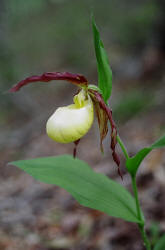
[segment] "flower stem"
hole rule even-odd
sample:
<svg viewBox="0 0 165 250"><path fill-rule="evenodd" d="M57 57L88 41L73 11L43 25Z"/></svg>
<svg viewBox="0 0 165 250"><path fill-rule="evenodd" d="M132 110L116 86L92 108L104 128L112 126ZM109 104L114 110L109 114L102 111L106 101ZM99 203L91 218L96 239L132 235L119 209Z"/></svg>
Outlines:
<svg viewBox="0 0 165 250"><path fill-rule="evenodd" d="M139 224L139 229L141 233L141 235L143 239L144 244L146 248L146 250L151 250L151 246L145 231L144 226L145 225L141 226Z"/></svg>
<svg viewBox="0 0 165 250"><path fill-rule="evenodd" d="M141 211L140 204L138 196L138 192L136 182L136 175L131 175L132 185L133 190L135 198L137 213L138 218L140 222L138 224L139 230L141 234L144 244L146 248L146 250L151 250L151 246L145 231L144 225L144 220L143 215ZM129 159L129 156L126 148L119 135L117 135L117 140L125 156L126 160Z"/></svg>
<svg viewBox="0 0 165 250"><path fill-rule="evenodd" d="M119 135L117 135L117 140L127 160L129 157L129 156L126 148Z"/></svg>
<svg viewBox="0 0 165 250"><path fill-rule="evenodd" d="M131 176L132 184L132 186L134 193L136 204L137 214L140 221L143 221L143 218L141 213L140 204L138 196L138 194L136 182L136 177L135 176Z"/></svg>
<svg viewBox="0 0 165 250"><path fill-rule="evenodd" d="M140 204L138 196L138 192L136 182L136 176L131 176L132 184L132 186L134 193L136 204L137 214L139 221L140 221L142 222L138 223L138 226L141 233L141 235L143 239L144 244L147 250L151 250L151 246L145 231L144 224L144 220L143 216L141 212Z"/></svg>

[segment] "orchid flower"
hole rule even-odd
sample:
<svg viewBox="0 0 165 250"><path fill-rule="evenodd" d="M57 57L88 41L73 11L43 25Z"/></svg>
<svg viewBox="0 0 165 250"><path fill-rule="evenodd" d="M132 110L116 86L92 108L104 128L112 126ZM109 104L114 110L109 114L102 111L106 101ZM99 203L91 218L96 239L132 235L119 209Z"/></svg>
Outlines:
<svg viewBox="0 0 165 250"><path fill-rule="evenodd" d="M91 127L93 122L94 112L94 107L96 112L100 133L100 148L103 153L103 141L106 136L108 132L108 121L110 122L111 128L111 142L110 146L112 151L112 155L114 160L119 168L120 161L115 149L117 142L117 131L116 126L112 118L112 112L108 105L105 103L100 90L96 85L89 85L87 79L83 76L79 74L74 74L67 72L48 72L41 75L37 75L26 78L15 85L8 91L15 92L19 91L22 87L30 83L35 82L49 82L53 80L65 80L74 84L79 87L79 93L74 96L73 100L74 104L63 107L58 108L51 116L48 120L46 126L46 130L49 137L55 141L62 143L67 143L74 142L75 144L73 155L76 156L76 151L78 143L83 136L88 132ZM120 174L120 170L118 169L118 170Z"/></svg>
<svg viewBox="0 0 165 250"><path fill-rule="evenodd" d="M57 109L54 113L49 119L46 126L47 133L49 137L58 142L62 143L66 143L73 142L78 140L86 134L92 125L93 121L93 105L92 101L90 97L85 91L83 88L78 94L74 96L74 104L69 105L65 107L61 107Z"/></svg>

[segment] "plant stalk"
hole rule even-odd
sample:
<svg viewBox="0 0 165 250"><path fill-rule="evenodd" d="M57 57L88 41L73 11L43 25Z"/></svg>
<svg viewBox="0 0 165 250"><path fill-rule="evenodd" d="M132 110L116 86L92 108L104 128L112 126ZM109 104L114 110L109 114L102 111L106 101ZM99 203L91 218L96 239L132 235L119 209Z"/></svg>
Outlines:
<svg viewBox="0 0 165 250"><path fill-rule="evenodd" d="M138 223L139 230L140 230L143 241L146 248L146 250L151 250L151 246L146 233L145 231L144 224L144 220L143 216L141 212L140 204L138 196L138 192L136 182L136 176L132 176L131 174L132 186L134 193L136 205L138 218L141 223Z"/></svg>
<svg viewBox="0 0 165 250"><path fill-rule="evenodd" d="M124 144L119 135L117 135L117 140L122 150L124 155L126 158L127 160L129 157L129 156L126 148Z"/></svg>
<svg viewBox="0 0 165 250"><path fill-rule="evenodd" d="M144 221L143 215L141 211L140 204L138 196L138 192L136 182L136 174L135 176L131 175L132 185L133 190L136 204L137 214L138 218L140 222L141 223L138 223L139 230L141 234L144 244L146 248L146 250L151 250L151 246L146 233L145 231L144 224L145 226ZM126 148L119 135L117 135L117 140L121 148L126 159L126 160L129 159L129 156Z"/></svg>
<svg viewBox="0 0 165 250"><path fill-rule="evenodd" d="M133 190L135 198L136 205L137 211L137 213L139 220L143 222L144 225L144 219L143 219L140 207L140 204L138 196L138 192L136 182L136 177L131 175L132 185Z"/></svg>
<svg viewBox="0 0 165 250"><path fill-rule="evenodd" d="M143 226L139 225L139 229L141 233L141 235L143 239L144 244L147 250L151 250L151 245L145 231L144 226L143 224Z"/></svg>

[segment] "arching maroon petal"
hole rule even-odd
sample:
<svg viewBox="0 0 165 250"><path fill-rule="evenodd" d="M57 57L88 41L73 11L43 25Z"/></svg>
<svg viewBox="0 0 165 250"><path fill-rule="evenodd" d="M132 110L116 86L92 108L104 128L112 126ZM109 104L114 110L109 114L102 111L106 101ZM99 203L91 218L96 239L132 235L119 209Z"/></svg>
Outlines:
<svg viewBox="0 0 165 250"><path fill-rule="evenodd" d="M20 88L21 88L26 85L33 82L48 82L54 80L65 80L77 85L83 86L87 86L88 84L88 83L87 79L83 76L79 74L74 74L67 72L46 72L41 75L37 76L37 75L26 78L18 83L19 84L14 85L9 91L10 92L16 92L20 90Z"/></svg>

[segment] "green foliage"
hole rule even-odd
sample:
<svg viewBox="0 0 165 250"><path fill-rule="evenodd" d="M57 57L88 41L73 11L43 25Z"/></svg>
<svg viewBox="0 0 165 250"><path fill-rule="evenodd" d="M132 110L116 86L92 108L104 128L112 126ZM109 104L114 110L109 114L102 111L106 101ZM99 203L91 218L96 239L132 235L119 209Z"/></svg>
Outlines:
<svg viewBox="0 0 165 250"><path fill-rule="evenodd" d="M123 9L121 9L121 4L118 4L118 8L115 13L119 12L118 13L118 18L115 18L113 12L111 17L112 21L112 32L115 32L117 39L123 47L134 50L138 48L143 48L145 44L149 37L153 35L153 26L155 22L156 18L156 17L160 15L159 10L159 3L155 1L151 0L149 1L145 1L141 2L141 3L137 1L131 2L127 1L127 3L123 3ZM114 26L114 17L116 21ZM127 6L128 2L129 2L129 7ZM125 13L125 15L123 15L123 10Z"/></svg>
<svg viewBox="0 0 165 250"><path fill-rule="evenodd" d="M144 148L139 151L134 157L127 159L126 164L127 169L130 174L134 176L135 175L136 175L138 169L141 163L146 156L154 149L158 148L165 147L165 135L163 135L163 136L149 147Z"/></svg>
<svg viewBox="0 0 165 250"><path fill-rule="evenodd" d="M111 94L112 84L112 73L111 69L109 65L108 59L103 43L100 38L100 35L95 23L94 18L92 19L93 35L94 39L95 51L97 61L98 77L98 85L102 92L103 97L106 104Z"/></svg>
<svg viewBox="0 0 165 250"><path fill-rule="evenodd" d="M151 145L151 147L152 149L157 148L165 147L165 133L163 136L154 143Z"/></svg>
<svg viewBox="0 0 165 250"><path fill-rule="evenodd" d="M31 0L25 1L22 5L22 1L21 0L11 1L13 0L8 0L8 4L10 7L10 9L13 15L25 15L29 13L29 11L38 11L42 10L42 8L46 6L46 4L44 0L40 0L36 1Z"/></svg>
<svg viewBox="0 0 165 250"><path fill-rule="evenodd" d="M42 182L53 184L57 185L65 189L72 194L75 199L81 204L87 207L99 210L107 214L112 216L117 217L133 222L139 222L138 218L137 218L135 202L133 198L127 190L119 184L111 180L102 174L94 172L86 163L78 159L74 159L74 158L68 155L61 155L63 156L41 158L11 162L10 164L14 165L25 171L36 179Z"/></svg>
<svg viewBox="0 0 165 250"><path fill-rule="evenodd" d="M164 250L165 248L165 235L163 235L159 240L156 245L155 244L154 250Z"/></svg>
<svg viewBox="0 0 165 250"><path fill-rule="evenodd" d="M141 112L143 112L147 110L154 102L153 96L151 99L151 95L147 93L143 90L127 90L124 94L122 93L121 97L118 98L118 101L116 105L113 110L113 112L115 120L122 121L120 122L126 121L134 116L135 116Z"/></svg>
<svg viewBox="0 0 165 250"><path fill-rule="evenodd" d="M149 234L150 232L150 237L151 245L154 246L155 246L158 241L160 237L160 227L159 223L155 222L152 222L150 227Z"/></svg>

